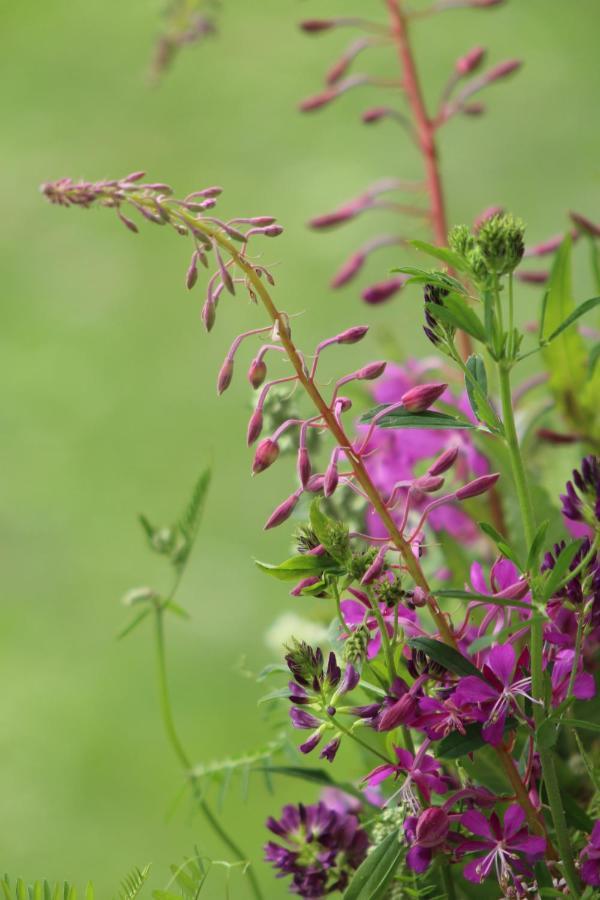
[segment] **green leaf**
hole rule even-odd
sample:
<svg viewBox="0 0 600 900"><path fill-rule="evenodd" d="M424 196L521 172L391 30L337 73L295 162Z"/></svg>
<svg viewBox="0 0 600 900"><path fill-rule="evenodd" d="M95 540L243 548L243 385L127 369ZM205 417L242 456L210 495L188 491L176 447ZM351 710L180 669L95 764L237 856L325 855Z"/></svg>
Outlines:
<svg viewBox="0 0 600 900"><path fill-rule="evenodd" d="M444 272L432 270L426 270L412 266L396 267L390 271L393 273L399 273L411 275L406 284L432 284L447 290L454 291L465 296L466 292L464 286L455 278Z"/></svg>
<svg viewBox="0 0 600 900"><path fill-rule="evenodd" d="M467 600L469 602L475 602L502 607L513 607L531 611L531 604L518 600L495 597L460 589L442 589L435 592L438 597L443 598Z"/></svg>
<svg viewBox="0 0 600 900"><path fill-rule="evenodd" d="M583 720L571 718L563 720L563 724L570 727L591 731L596 733L600 733L600 723L590 722Z"/></svg>
<svg viewBox="0 0 600 900"><path fill-rule="evenodd" d="M400 408L381 418L376 425L381 428L414 428L432 430L447 430L451 429L472 430L477 427L464 419L432 411L425 411L417 413ZM361 423L369 423L373 417L385 409L385 405L380 405L364 414L361 419Z"/></svg>
<svg viewBox="0 0 600 900"><path fill-rule="evenodd" d="M484 359L478 354L472 354L468 359L466 364L465 385L472 410L477 419L485 424L494 432L503 432L502 424L498 418L488 398L488 382Z"/></svg>
<svg viewBox="0 0 600 900"><path fill-rule="evenodd" d="M555 592L559 589L562 582L568 574L569 568L574 558L582 545L582 541L578 540L566 545L559 554L556 560L554 567L550 570L546 579L543 585L542 599L544 603L553 596Z"/></svg>
<svg viewBox="0 0 600 900"><path fill-rule="evenodd" d="M408 641L409 646L415 649L421 650L430 658L441 665L448 670L456 674L463 676L475 676L485 680L482 674L476 666L454 648L432 638L419 637L413 638Z"/></svg>
<svg viewBox="0 0 600 900"><path fill-rule="evenodd" d="M136 867L125 877L121 883L121 889L118 895L118 900L135 900L141 892L149 876L151 866L147 865L141 870Z"/></svg>
<svg viewBox="0 0 600 900"><path fill-rule="evenodd" d="M568 825L572 828L586 832L590 832L594 825L593 821L582 808L580 802L566 790L561 790L561 798Z"/></svg>
<svg viewBox="0 0 600 900"><path fill-rule="evenodd" d="M548 344L573 324L582 316L600 304L600 296L591 298L576 307L558 327L545 339Z"/></svg>
<svg viewBox="0 0 600 900"><path fill-rule="evenodd" d="M545 544L546 536L549 525L548 519L540 524L537 530L530 548L528 555L526 567L527 572L531 573L535 572L539 569L540 557Z"/></svg>
<svg viewBox="0 0 600 900"><path fill-rule="evenodd" d="M436 246L420 240L412 240L408 242L418 250L444 262L451 268L461 271L467 271L468 267L464 259L456 253L449 249Z"/></svg>
<svg viewBox="0 0 600 900"><path fill-rule="evenodd" d="M520 629L524 624L520 622L509 625L496 634L492 633L485 634L471 642L468 648L469 652L474 654L485 648L494 644L501 644L508 640L514 632ZM534 624L539 623L546 622L547 618L543 615L537 614L533 614L527 621L527 626L530 627Z"/></svg>
<svg viewBox="0 0 600 900"><path fill-rule="evenodd" d="M572 315L573 307L571 260L572 238L567 235L555 257L549 282L542 337L542 342L547 342L552 335L552 340L543 350L543 357L550 376L549 383L564 410L573 414L573 407L577 408L577 394L585 382L587 354L585 344L577 330L563 330L562 325Z"/></svg>
<svg viewBox="0 0 600 900"><path fill-rule="evenodd" d="M535 740L537 748L541 750L551 749L556 743L558 739L558 733L561 723L551 718L542 722L540 726L536 730Z"/></svg>
<svg viewBox="0 0 600 900"><path fill-rule="evenodd" d="M316 497L313 501L310 508L310 523L313 531L322 545L333 560L342 565L347 561L350 554L349 535L349 529L345 524L326 515L322 510L320 498Z"/></svg>
<svg viewBox="0 0 600 900"><path fill-rule="evenodd" d="M376 900L384 896L404 853L404 848L401 842L400 830L398 829L386 837L366 858L356 872L343 896L345 900Z"/></svg>
<svg viewBox="0 0 600 900"><path fill-rule="evenodd" d="M302 554L289 558L279 565L266 563L255 560L257 567L263 572L282 581L293 581L312 576L320 576L323 571L336 568L337 564L327 556L321 556Z"/></svg>
<svg viewBox="0 0 600 900"><path fill-rule="evenodd" d="M481 530L492 539L497 546L500 553L515 564L520 571L524 571L516 551L510 546L506 540L491 524L484 522L479 522L478 524Z"/></svg>
<svg viewBox="0 0 600 900"><path fill-rule="evenodd" d="M485 343L486 339L486 332L483 324L472 308L457 293L451 293L443 298L442 305L436 305L434 312L435 318L447 324L452 325L461 330L466 332L480 342Z"/></svg>
<svg viewBox="0 0 600 900"><path fill-rule="evenodd" d="M489 745L482 737L482 727L481 723L474 723L466 726L464 735L457 731L450 734L436 745L436 755L445 759L457 759L482 748ZM517 723L513 717L506 720L505 731L511 731L516 727Z"/></svg>

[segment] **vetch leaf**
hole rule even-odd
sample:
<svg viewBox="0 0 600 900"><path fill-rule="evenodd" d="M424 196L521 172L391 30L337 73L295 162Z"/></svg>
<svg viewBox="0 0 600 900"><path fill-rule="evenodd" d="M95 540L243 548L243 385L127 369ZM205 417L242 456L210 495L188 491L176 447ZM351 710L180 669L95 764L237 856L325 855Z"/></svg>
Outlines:
<svg viewBox="0 0 600 900"><path fill-rule="evenodd" d="M539 525L528 553L527 564L526 568L529 573L537 571L542 550L545 544L546 535L548 530L549 524L548 519Z"/></svg>
<svg viewBox="0 0 600 900"><path fill-rule="evenodd" d="M408 641L409 646L415 649L423 651L426 655L449 671L462 676L475 676L485 680L482 674L477 667L459 652L453 648L441 642L431 638L419 637L413 638Z"/></svg>
<svg viewBox="0 0 600 900"><path fill-rule="evenodd" d="M479 354L472 354L468 359L466 364L465 385L472 410L477 419L487 425L494 432L502 432L502 424L498 418L488 398L488 386L487 375L484 360Z"/></svg>
<svg viewBox="0 0 600 900"><path fill-rule="evenodd" d="M319 556L307 554L301 554L290 558L279 564L270 564L255 560L257 567L263 572L282 581L292 581L313 576L320 576L323 571L336 568L337 564L327 556Z"/></svg>
<svg viewBox="0 0 600 900"><path fill-rule="evenodd" d="M343 896L345 900L376 900L384 896L404 853L404 848L401 842L400 830L398 829L386 837L366 858L356 872Z"/></svg>
<svg viewBox="0 0 600 900"><path fill-rule="evenodd" d="M513 607L531 611L531 604L518 600L496 597L460 589L442 589L435 592L437 596L443 598L467 600L469 602L474 602L503 607Z"/></svg>
<svg viewBox="0 0 600 900"><path fill-rule="evenodd" d="M434 310L435 318L466 332L480 342L485 343L486 339L486 332L483 324L472 308L457 293L451 293L443 298L442 305L436 305Z"/></svg>
<svg viewBox="0 0 600 900"><path fill-rule="evenodd" d="M501 554L514 563L521 572L523 569L517 553L508 543L504 537L490 524L485 522L479 522L478 524L481 530L493 540Z"/></svg>

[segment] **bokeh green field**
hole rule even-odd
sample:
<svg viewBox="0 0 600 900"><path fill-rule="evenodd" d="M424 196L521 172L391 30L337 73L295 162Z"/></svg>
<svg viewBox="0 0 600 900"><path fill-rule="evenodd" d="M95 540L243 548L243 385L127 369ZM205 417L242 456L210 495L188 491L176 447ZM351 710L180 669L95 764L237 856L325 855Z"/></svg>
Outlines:
<svg viewBox="0 0 600 900"><path fill-rule="evenodd" d="M373 324L372 354L381 335L395 329L400 347L413 353L429 352L419 329L419 306L409 294L382 308L362 308L353 288L334 296L325 285L335 267L373 227L373 219L323 238L305 230L304 222L384 175L419 176L419 161L406 137L385 124L371 131L357 124L367 94L350 94L321 114L304 118L295 111L296 100L319 89L322 74L345 36L308 40L294 26L299 17L377 8L379 3L225 0L220 37L183 52L159 88L149 89L145 75L162 3L14 0L0 7L0 70L3 124L0 151L2 180L1 461L0 545L3 593L0 609L0 870L16 876L95 880L101 898L111 896L120 877L135 864L154 863L154 886L163 885L169 865L199 844L218 859L225 855L184 802L173 811L182 777L168 750L158 718L151 632L143 627L124 642L114 640L127 615L118 600L133 585L165 587L167 574L147 552L135 517L140 511L166 523L178 511L202 465L213 460L214 477L202 531L180 594L193 620L169 623L171 680L181 732L199 763L261 745L269 736L254 682L240 673L240 659L254 672L273 658L262 633L283 610L305 606L255 570L252 558L276 559L288 551L288 530L264 534L261 525L276 502L290 491L290 460L252 482L244 439L248 397L243 378L217 403L214 376L233 334L257 323L257 312L241 299L225 301L210 340L200 326L201 289L187 295L183 285L187 244L149 224L135 238L109 212L52 209L37 192L40 181L65 175L90 178L117 177L141 167L182 194L216 182L226 187L221 209L231 214L275 213L286 226L285 236L265 248L266 258L277 264L278 296L288 312L305 311L294 325L301 345L358 320ZM451 221L469 220L489 203L502 203L522 216L534 241L564 228L569 207L591 215L598 211L600 121L597 115L599 6L597 0L517 0L490 13L454 13L418 26L417 41L430 97L457 55L479 42L490 47L490 60L519 56L528 63L518 77L489 91L487 117L449 124L442 143ZM260 859L264 817L287 800L311 795L305 783L280 781L272 798L257 778L245 803L234 784L222 816L254 859ZM286 889L260 866L267 898L283 897ZM369 272L380 280L398 255L379 256ZM535 291L523 290L523 317L532 316ZM215 873L208 897L223 897L222 876ZM244 884L234 877L232 896L246 897Z"/></svg>

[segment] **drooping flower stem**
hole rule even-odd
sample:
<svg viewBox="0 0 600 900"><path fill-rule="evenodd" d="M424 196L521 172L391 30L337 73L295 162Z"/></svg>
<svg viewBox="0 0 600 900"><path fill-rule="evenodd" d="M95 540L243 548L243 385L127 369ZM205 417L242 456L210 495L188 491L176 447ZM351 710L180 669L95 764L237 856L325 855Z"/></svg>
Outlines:
<svg viewBox="0 0 600 900"><path fill-rule="evenodd" d="M406 16L402 8L402 0L387 0L393 38L396 44L403 72L403 88L412 112L416 128L418 141L424 164L426 185L429 196L431 223L435 241L440 246L446 246L448 229L443 188L439 166L435 123L428 114L409 37ZM459 331L458 337L462 356L466 359L471 353L471 342L468 334Z"/></svg>
<svg viewBox="0 0 600 900"><path fill-rule="evenodd" d="M248 861L248 857L222 827L204 798L190 759L181 741L174 722L168 686L163 618L164 614L164 606L157 602L154 607L157 669L161 711L166 734L173 751L183 768L198 807L214 832L234 856L238 860L248 864L247 874L253 895L257 900L263 900L263 896L254 873Z"/></svg>
<svg viewBox="0 0 600 900"><path fill-rule="evenodd" d="M510 362L500 360L498 368L505 438L522 519L527 548L531 547L535 534L535 518L519 443L514 416L510 377ZM565 878L573 897L579 897L579 880L575 866L552 750L538 747L544 783L555 829L557 842ZM543 648L543 621L539 620L532 624L530 632L530 653L531 659L532 693L534 700L534 720L538 730L546 719L544 696ZM534 604L536 599L534 591Z"/></svg>

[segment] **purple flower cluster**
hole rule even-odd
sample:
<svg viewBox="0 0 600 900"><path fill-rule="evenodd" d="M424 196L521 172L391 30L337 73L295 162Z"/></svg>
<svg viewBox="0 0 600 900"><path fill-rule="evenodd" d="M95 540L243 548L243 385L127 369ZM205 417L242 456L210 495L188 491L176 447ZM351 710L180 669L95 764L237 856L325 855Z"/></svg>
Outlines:
<svg viewBox="0 0 600 900"><path fill-rule="evenodd" d="M265 847L265 857L279 872L279 877L292 876L290 891L306 898L319 898L345 889L351 874L365 858L369 842L367 834L360 826L355 814L335 809L323 802L312 805L285 806L279 819L269 818L266 825L280 842L269 841Z"/></svg>

